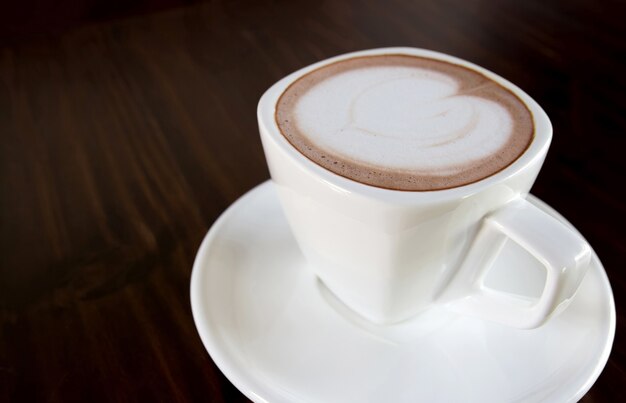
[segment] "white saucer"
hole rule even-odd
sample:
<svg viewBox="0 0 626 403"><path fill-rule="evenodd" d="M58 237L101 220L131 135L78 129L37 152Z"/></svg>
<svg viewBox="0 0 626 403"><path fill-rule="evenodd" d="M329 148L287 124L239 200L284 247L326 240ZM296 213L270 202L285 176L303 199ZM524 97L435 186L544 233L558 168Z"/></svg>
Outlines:
<svg viewBox="0 0 626 403"><path fill-rule="evenodd" d="M581 398L592 386L607 362L615 333L615 310L611 288L602 265L595 254L591 269L571 304L565 311L537 330L520 330L451 314L438 307L399 325L380 327L363 321L343 308L309 272L291 234L280 207L272 183L266 182L251 191L231 206L212 227L198 251L191 280L191 302L196 325L205 346L214 361L233 384L255 402L512 402L544 401L573 402ZM529 200L560 219L560 215L536 198L529 196Z"/></svg>

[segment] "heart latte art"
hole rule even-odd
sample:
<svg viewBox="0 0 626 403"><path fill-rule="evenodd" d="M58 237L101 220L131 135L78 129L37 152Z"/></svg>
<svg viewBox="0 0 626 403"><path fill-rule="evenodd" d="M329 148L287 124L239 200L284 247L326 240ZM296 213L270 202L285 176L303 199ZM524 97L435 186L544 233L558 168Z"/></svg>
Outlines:
<svg viewBox="0 0 626 403"><path fill-rule="evenodd" d="M381 55L352 58L324 66L299 78L281 95L276 107L276 121L281 132L292 145L312 161L337 174L368 185L401 190L437 190L469 184L498 172L513 162L526 150L532 139L534 130L532 117L526 105L509 90L474 70L434 59L404 55Z"/></svg>

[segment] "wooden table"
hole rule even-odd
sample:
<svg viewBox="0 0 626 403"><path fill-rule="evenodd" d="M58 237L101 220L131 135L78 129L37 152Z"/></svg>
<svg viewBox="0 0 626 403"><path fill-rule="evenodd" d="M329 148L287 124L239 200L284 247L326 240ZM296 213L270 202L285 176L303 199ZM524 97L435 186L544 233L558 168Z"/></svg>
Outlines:
<svg viewBox="0 0 626 403"><path fill-rule="evenodd" d="M607 367L582 402L613 402L622 396L626 379L626 340L624 334L626 210L623 194L626 152L626 58L626 12L618 3L525 1L390 1L223 1L186 5L173 1L135 3L132 9L113 10L96 19L98 1L92 1L69 17L52 7L27 24L3 15L0 56L0 401L40 402L153 401L246 401L216 368L197 335L190 309L189 286L192 261L201 240L218 215L242 194L269 177L256 127L255 107L262 92L282 76L315 61L352 50L398 45L430 48L468 59L504 76L524 89L544 107L554 122L554 142L533 193L561 212L585 235L603 261L614 290L618 315L616 340ZM57 16L49 30L42 24L48 11Z"/></svg>

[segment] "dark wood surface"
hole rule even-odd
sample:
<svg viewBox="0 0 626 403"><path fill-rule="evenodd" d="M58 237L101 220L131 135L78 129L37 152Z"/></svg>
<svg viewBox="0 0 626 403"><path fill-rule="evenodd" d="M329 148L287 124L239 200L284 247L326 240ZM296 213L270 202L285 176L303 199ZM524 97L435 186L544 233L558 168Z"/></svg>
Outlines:
<svg viewBox="0 0 626 403"><path fill-rule="evenodd" d="M43 402L246 401L220 373L203 347L193 323L188 294L192 262L200 242L211 224L235 199L269 177L257 132L255 109L261 93L279 78L312 62L347 51L384 46L405 45L435 49L473 61L513 81L535 98L549 112L555 131L553 145L533 193L557 209L582 232L598 253L612 282L617 308L617 334L609 363L582 402L622 402L626 373L624 323L626 204L623 197L626 149L626 14L622 3L585 1L390 1L219 1L188 5L176 1L134 2L132 12L109 13L94 19L92 13L68 12L71 17L58 17L50 30L36 22L57 11L32 7L39 19L24 21L4 14L0 54L0 401Z"/></svg>

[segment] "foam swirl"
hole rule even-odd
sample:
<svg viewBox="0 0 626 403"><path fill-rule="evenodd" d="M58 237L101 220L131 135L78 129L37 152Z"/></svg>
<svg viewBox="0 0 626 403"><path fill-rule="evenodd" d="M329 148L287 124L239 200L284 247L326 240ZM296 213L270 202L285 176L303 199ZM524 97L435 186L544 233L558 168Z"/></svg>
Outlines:
<svg viewBox="0 0 626 403"><path fill-rule="evenodd" d="M509 164L525 150L532 137L532 119L525 105L509 91L474 71L458 66L423 58L400 56L388 56L360 58L362 63L354 63L355 58L314 71L285 92L277 109L277 123L288 140L310 159L338 174L372 185L407 190L428 190L461 185L488 176Z"/></svg>

